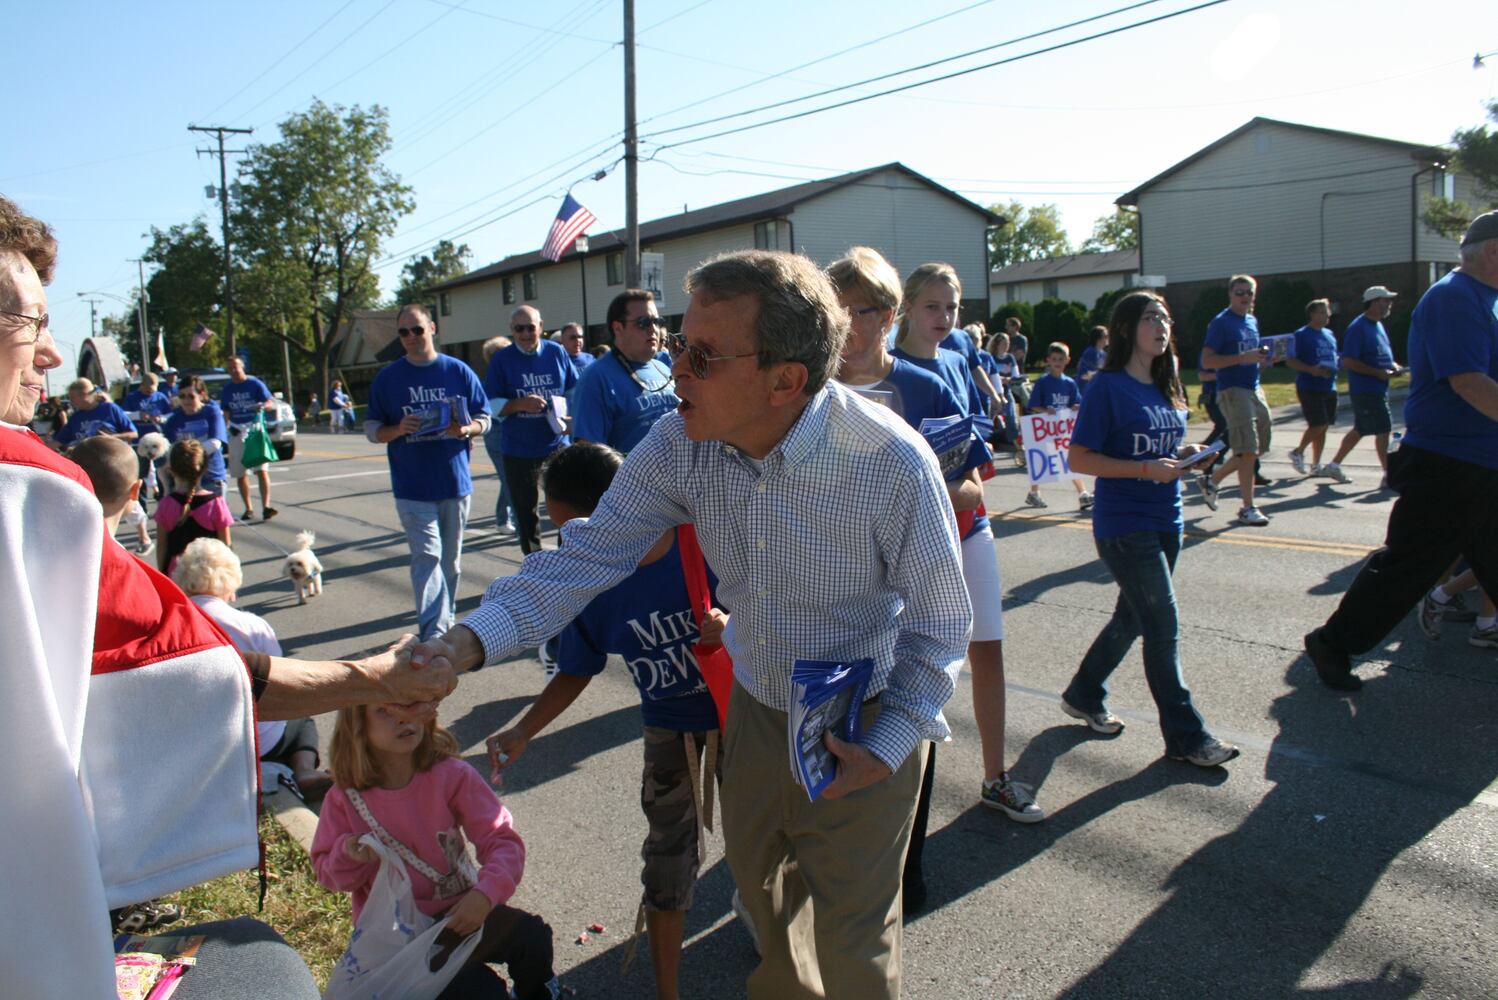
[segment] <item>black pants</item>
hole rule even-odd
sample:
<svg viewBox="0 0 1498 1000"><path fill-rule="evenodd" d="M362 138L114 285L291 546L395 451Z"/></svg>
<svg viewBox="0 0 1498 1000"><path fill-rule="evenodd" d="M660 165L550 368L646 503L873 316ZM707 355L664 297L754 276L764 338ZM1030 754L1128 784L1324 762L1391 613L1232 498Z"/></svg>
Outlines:
<svg viewBox="0 0 1498 1000"><path fill-rule="evenodd" d="M320 755L318 751L318 736L315 723L310 717L288 721L282 735L274 747L268 750L262 749L261 760L281 764L290 768L293 754L303 751L311 751L320 764Z"/></svg>
<svg viewBox="0 0 1498 1000"><path fill-rule="evenodd" d="M935 758L938 744L932 741L927 748L928 759L924 769L902 880L904 885L909 886L913 880L923 880L922 866L924 845L929 821L929 815L934 782Z"/></svg>
<svg viewBox="0 0 1498 1000"><path fill-rule="evenodd" d="M1373 554L1360 571L1336 610L1321 630L1321 637L1332 649L1358 655L1375 647L1438 580L1459 555L1465 557L1485 592L1498 596L1498 471L1406 445L1389 458L1389 486L1399 494L1389 518L1384 547Z"/></svg>
<svg viewBox="0 0 1498 1000"><path fill-rule="evenodd" d="M545 458L522 458L506 454L503 459L505 473L518 523L517 530L523 555L541 549L538 506L539 500L539 472Z"/></svg>
<svg viewBox="0 0 1498 1000"><path fill-rule="evenodd" d="M484 924L480 943L465 964L465 968L439 996L440 1000L491 1000L495 995L495 976L484 967L489 963L505 964L513 985L515 1000L550 1000L552 995L547 985L554 978L552 929L541 917L504 905L497 905L490 913ZM440 945L448 935L444 933L438 940ZM453 934L451 944L456 944L459 939Z"/></svg>

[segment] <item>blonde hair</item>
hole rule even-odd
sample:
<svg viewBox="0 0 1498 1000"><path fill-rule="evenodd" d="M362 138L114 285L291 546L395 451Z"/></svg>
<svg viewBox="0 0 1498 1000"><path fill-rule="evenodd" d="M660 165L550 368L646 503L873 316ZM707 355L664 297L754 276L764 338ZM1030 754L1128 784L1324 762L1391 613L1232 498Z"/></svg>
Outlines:
<svg viewBox="0 0 1498 1000"><path fill-rule="evenodd" d="M366 705L341 708L337 714L329 750L329 766L335 782L340 787L362 790L379 785L382 778L377 762L369 751L366 728L367 711L374 706ZM423 738L412 753L413 762L417 771L426 771L442 760L460 755L460 749L456 738L444 728L438 725L434 717L424 723Z"/></svg>
<svg viewBox="0 0 1498 1000"><path fill-rule="evenodd" d="M492 359L493 355L500 350L511 346L512 341L508 336L499 335L485 340L481 348L483 357L486 362Z"/></svg>
<svg viewBox="0 0 1498 1000"><path fill-rule="evenodd" d="M171 577L186 594L215 596L226 600L238 590L243 581L240 559L227 545L215 538L199 538L192 541L179 556Z"/></svg>
<svg viewBox="0 0 1498 1000"><path fill-rule="evenodd" d="M937 281L943 282L953 289L960 301L962 293L961 281L954 267L946 262L932 262L921 265L911 272L905 283L903 291L903 303L907 314L902 314L895 346L901 345L907 337L910 325L907 319L909 308L928 284Z"/></svg>
<svg viewBox="0 0 1498 1000"><path fill-rule="evenodd" d="M192 438L185 438L173 444L168 459L168 468L179 487L185 487L186 498L183 502L182 509L174 528L181 526L191 514L191 500L201 486L201 481L207 470L208 460L207 453L201 442Z"/></svg>
<svg viewBox="0 0 1498 1000"><path fill-rule="evenodd" d="M826 272L839 295L862 299L874 307L899 311L901 303L901 289L898 274L890 263L877 251L865 246L854 246L848 250L845 256L829 265Z"/></svg>

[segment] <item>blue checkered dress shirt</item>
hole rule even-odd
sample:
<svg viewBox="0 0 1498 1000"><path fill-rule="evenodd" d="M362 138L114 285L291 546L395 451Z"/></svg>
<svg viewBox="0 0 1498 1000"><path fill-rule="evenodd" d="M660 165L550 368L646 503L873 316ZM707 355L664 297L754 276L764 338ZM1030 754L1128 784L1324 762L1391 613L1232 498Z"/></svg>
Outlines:
<svg viewBox="0 0 1498 1000"><path fill-rule="evenodd" d="M478 635L490 664L555 635L596 595L627 577L662 533L681 523L695 523L705 555L719 579L718 600L732 614L724 642L734 660L736 681L764 705L784 712L789 705L791 664L797 659L846 660L871 657L875 666L870 693L879 695L883 709L861 742L893 770L922 739L943 740L949 733L941 708L952 694L970 631L971 608L963 578L955 519L934 455L921 437L886 408L871 405L833 382L816 395L781 442L758 464L722 442L691 442L677 413L666 414L627 458L593 516L564 526L562 547L529 555L518 574L492 582L480 607L461 623Z"/></svg>

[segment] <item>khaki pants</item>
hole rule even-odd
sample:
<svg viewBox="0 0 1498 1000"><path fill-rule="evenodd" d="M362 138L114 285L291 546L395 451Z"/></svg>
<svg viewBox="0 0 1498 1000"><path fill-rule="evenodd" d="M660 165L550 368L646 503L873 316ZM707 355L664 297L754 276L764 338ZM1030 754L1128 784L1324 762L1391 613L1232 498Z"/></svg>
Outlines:
<svg viewBox="0 0 1498 1000"><path fill-rule="evenodd" d="M733 690L725 737L722 812L727 858L743 902L757 930L762 960L746 984L750 1000L798 1000L802 998L896 998L900 997L901 878L920 783L924 750L913 751L891 777L841 799L810 802L791 776L787 755L787 715L762 705L736 684ZM865 728L878 715L878 705L868 705L862 714Z"/></svg>

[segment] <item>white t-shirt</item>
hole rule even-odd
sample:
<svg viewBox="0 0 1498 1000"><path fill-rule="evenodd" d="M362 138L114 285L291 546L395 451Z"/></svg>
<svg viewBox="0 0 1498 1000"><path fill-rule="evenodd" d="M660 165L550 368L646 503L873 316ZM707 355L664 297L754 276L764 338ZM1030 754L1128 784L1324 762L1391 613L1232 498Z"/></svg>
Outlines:
<svg viewBox="0 0 1498 1000"><path fill-rule="evenodd" d="M271 626L261 616L235 608L215 595L191 595L191 600L219 625L241 652L257 652L275 656L282 656L282 648ZM257 722L259 752L263 756L276 746L284 732L286 725L284 721Z"/></svg>

